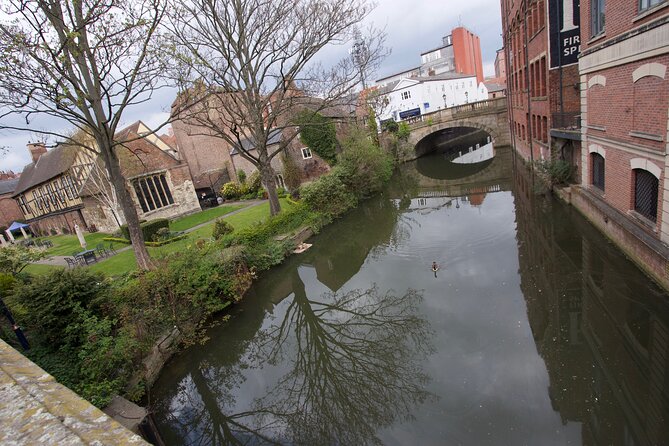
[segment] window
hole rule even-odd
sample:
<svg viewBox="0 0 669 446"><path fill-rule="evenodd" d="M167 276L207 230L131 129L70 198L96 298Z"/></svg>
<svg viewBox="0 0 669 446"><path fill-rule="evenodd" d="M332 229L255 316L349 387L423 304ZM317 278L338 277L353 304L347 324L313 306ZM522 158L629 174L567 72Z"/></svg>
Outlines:
<svg viewBox="0 0 669 446"><path fill-rule="evenodd" d="M640 0L639 3L639 11L642 11L650 8L663 2L665 0Z"/></svg>
<svg viewBox="0 0 669 446"><path fill-rule="evenodd" d="M605 0L591 0L591 35L595 36L602 33L604 31L605 21Z"/></svg>
<svg viewBox="0 0 669 446"><path fill-rule="evenodd" d="M312 154L309 148L307 147L301 148L303 160L304 159L308 159L312 158Z"/></svg>
<svg viewBox="0 0 669 446"><path fill-rule="evenodd" d="M405 91L406 92L402 92L401 96L403 101L404 100L411 98L411 94L410 91Z"/></svg>
<svg viewBox="0 0 669 446"><path fill-rule="evenodd" d="M134 189L138 199L138 201L143 212L147 212L173 204L174 200L168 185L165 174L158 174L136 179L132 183Z"/></svg>
<svg viewBox="0 0 669 446"><path fill-rule="evenodd" d="M605 160L603 156L597 153L591 153L592 167L592 184L603 192L605 189Z"/></svg>
<svg viewBox="0 0 669 446"><path fill-rule="evenodd" d="M634 199L634 210L655 223L657 219L657 213L658 191L659 181L653 174L646 170L642 169L634 169L634 180L635 184Z"/></svg>
<svg viewBox="0 0 669 446"><path fill-rule="evenodd" d="M276 183L277 187L280 187L285 189L285 183L282 175L281 174L277 174L276 177Z"/></svg>

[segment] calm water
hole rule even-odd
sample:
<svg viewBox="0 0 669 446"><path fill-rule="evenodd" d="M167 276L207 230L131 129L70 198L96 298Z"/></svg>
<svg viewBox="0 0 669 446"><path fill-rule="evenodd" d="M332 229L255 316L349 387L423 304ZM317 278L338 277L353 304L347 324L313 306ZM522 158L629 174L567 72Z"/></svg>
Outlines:
<svg viewBox="0 0 669 446"><path fill-rule="evenodd" d="M514 172L508 147L491 159L472 165L451 164L441 156L425 157L405 167L384 196L371 200L315 237L312 248L263 276L228 321L212 329L206 344L190 348L169 363L149 396L160 431L167 444L261 444L352 445L374 443L394 445L622 445L669 444L669 311L668 298L576 212L545 195L523 171ZM434 260L442 266L435 276L429 267Z"/></svg>

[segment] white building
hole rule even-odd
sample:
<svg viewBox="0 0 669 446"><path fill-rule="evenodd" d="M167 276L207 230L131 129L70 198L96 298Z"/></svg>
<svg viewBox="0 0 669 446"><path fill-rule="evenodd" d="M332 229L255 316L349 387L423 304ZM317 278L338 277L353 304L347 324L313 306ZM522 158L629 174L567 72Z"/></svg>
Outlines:
<svg viewBox="0 0 669 446"><path fill-rule="evenodd" d="M426 77L418 77L403 79L393 82L380 90L382 107L377 113L380 122L390 120L399 121L437 111L441 109L488 99L488 92L483 83L477 84L476 76L451 73Z"/></svg>

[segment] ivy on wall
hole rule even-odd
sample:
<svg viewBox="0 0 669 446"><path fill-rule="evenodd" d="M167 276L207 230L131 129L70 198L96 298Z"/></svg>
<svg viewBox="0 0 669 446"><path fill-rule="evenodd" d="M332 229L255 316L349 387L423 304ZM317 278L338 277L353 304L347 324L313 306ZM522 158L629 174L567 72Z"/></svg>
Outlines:
<svg viewBox="0 0 669 446"><path fill-rule="evenodd" d="M303 111L298 118L298 123L300 127L300 141L317 154L329 164L332 165L336 164L336 149L337 143L335 126L331 119L320 114L309 111Z"/></svg>

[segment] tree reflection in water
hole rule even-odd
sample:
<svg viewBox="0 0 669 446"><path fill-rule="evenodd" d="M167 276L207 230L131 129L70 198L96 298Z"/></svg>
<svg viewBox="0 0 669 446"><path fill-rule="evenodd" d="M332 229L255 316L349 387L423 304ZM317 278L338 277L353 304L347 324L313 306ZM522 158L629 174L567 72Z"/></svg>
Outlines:
<svg viewBox="0 0 669 446"><path fill-rule="evenodd" d="M292 269L293 296L281 318L246 341L230 346L237 361L222 361L220 357L209 356L201 361L198 367L192 367L176 388L169 389L173 396L158 398L166 407L156 407L157 414L164 414L169 418L157 420L167 444L227 445L248 444L354 444L379 443L377 431L398 421L409 419L415 407L432 396L425 390L428 379L421 366L432 351L431 340L433 334L427 321L418 316L418 307L423 299L421 291L409 290L403 295L380 292L377 287L338 294L326 293L317 299L310 299L297 269ZM270 385L264 396L257 398L241 413L235 397L244 382L246 368L259 368L265 364L276 365L288 371Z"/></svg>
<svg viewBox="0 0 669 446"><path fill-rule="evenodd" d="M376 435L379 429L402 419L409 419L413 408L430 396L425 389L428 379L421 367L431 350L431 333L428 322L416 315L423 294L412 289L399 296L391 292L381 293L376 286L364 291L353 291L343 294L324 294L319 301L308 297L303 283L296 271L294 275L294 297L281 322L260 333L256 353L258 361L291 363L293 368L257 404L258 408L274 408L264 413L282 413L283 437L292 444L358 444L378 442Z"/></svg>

